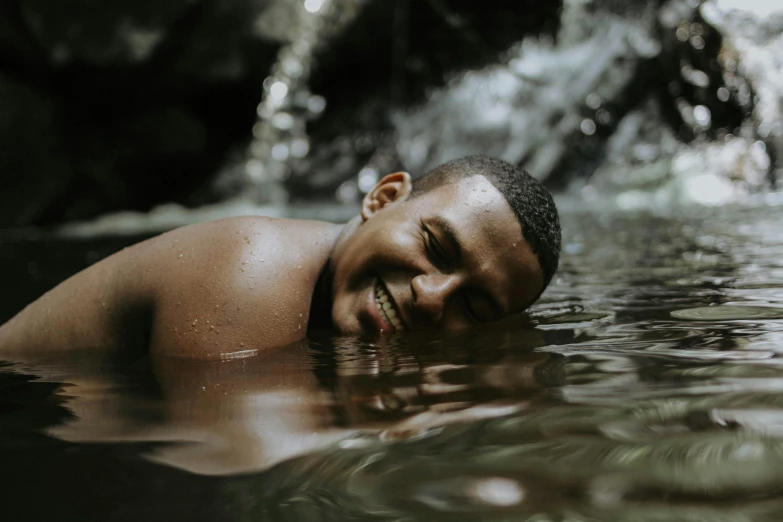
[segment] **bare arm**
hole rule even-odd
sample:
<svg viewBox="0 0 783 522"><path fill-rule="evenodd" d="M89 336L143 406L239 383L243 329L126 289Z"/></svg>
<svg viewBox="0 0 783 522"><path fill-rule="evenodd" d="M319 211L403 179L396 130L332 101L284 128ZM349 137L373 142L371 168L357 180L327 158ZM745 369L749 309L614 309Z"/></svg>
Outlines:
<svg viewBox="0 0 783 522"><path fill-rule="evenodd" d="M29 305L0 328L0 353L19 353L60 352L66 350L93 350L106 351L110 348L119 348L119 344L130 345L142 334L141 329L125 332L126 327L132 327L134 322L143 323L151 308L149 298L142 290L142 285L130 286L123 283L129 279L132 266L129 261L134 255L134 247L119 252L71 277ZM123 337L126 342L118 343Z"/></svg>

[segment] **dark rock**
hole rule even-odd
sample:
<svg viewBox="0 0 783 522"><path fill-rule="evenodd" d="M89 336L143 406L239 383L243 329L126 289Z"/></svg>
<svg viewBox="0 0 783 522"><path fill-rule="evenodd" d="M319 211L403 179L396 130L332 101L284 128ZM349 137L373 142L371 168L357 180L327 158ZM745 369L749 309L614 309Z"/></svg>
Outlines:
<svg viewBox="0 0 783 522"><path fill-rule="evenodd" d="M2 160L14 165L1 171L5 184L18 183L18 171L57 180L40 184L41 195L25 194L30 200L24 213L7 207L2 225L43 224L69 219L80 219L118 209L146 209L163 201L203 202L212 197L204 189L232 146L249 135L263 77L272 62L278 43L263 40L253 22L269 2L208 0L204 1L178 0L107 3L73 0L65 3L21 0L0 6L0 70L15 80L0 118L15 122L29 105L34 117L27 121L24 137L3 136L4 140L30 141L24 148L56 148L55 153L15 154ZM40 163L63 155L68 161L50 161L60 167L57 175L46 174L54 168Z"/></svg>
<svg viewBox="0 0 783 522"><path fill-rule="evenodd" d="M0 76L0 172L2 178L2 189L0 193L0 227L20 226L38 221L48 213L56 199L60 196L72 177L71 156L62 143L63 129L59 112L54 103L43 94L27 85L16 82L5 76Z"/></svg>
<svg viewBox="0 0 783 522"><path fill-rule="evenodd" d="M131 208L150 205L157 201L177 198L189 183L209 174L200 166L207 143L207 132L203 124L182 107L166 106L103 126L91 121L78 129L79 143L71 143L76 153L75 166L80 176L71 186L62 211L64 219L73 219L102 212L107 208Z"/></svg>

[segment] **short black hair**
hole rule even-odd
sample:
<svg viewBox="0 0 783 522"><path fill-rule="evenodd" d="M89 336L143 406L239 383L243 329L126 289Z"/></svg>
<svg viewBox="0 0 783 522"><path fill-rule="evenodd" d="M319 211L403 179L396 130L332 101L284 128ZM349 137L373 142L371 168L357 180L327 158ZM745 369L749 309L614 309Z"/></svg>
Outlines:
<svg viewBox="0 0 783 522"><path fill-rule="evenodd" d="M482 175L495 186L505 198L514 212L521 227L522 234L536 256L542 271L544 282L541 292L547 287L558 267L561 247L561 228L557 208L551 195L540 182L523 169L503 160L480 155L472 155L444 163L428 171L421 177L414 180L411 195L413 197L445 184L476 175Z"/></svg>

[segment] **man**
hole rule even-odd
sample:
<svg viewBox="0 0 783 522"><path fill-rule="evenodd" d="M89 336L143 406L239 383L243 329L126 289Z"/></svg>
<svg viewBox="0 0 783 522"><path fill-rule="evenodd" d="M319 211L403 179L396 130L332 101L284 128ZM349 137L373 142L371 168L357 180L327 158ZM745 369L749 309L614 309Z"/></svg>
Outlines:
<svg viewBox="0 0 783 522"><path fill-rule="evenodd" d="M412 330L465 328L475 324L492 322L525 309L539 297L557 269L560 246L560 225L552 197L530 175L504 161L473 155L441 165L413 183L406 172L386 175L363 200L361 214L345 225L258 217L235 218L181 228L128 248L75 275L40 298L0 328L0 352L94 350L133 357L149 349L155 354L210 358L237 352L259 353L303 339L308 329L331 328L348 335L378 336Z"/></svg>

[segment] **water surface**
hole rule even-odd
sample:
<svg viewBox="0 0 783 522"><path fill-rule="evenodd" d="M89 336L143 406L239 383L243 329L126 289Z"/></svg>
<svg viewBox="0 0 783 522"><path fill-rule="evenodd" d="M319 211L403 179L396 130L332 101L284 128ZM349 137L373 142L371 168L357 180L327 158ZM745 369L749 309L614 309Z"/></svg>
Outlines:
<svg viewBox="0 0 783 522"><path fill-rule="evenodd" d="M564 257L558 276L528 318L459 335L401 337L374 344L324 337L294 345L264 360L241 353L209 365L175 360L141 360L122 365L85 356L0 366L0 460L6 483L0 493L0 512L14 515L8 520L243 520L646 521L711 521L780 520L783 516L783 356L783 245L779 207L758 207L661 212L586 212L564 209ZM0 243L6 278L16 285L3 304L4 315L69 273L121 246L122 242L60 243L14 240Z"/></svg>

